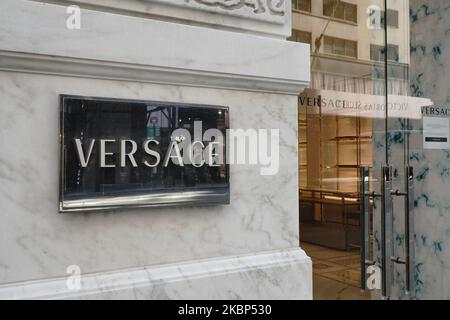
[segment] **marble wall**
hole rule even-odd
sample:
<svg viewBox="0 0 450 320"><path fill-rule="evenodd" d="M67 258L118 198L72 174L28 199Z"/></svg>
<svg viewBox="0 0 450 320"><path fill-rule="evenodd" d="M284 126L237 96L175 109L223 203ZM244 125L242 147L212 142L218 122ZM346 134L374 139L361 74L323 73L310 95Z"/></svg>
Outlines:
<svg viewBox="0 0 450 320"><path fill-rule="evenodd" d="M69 31L65 26L66 6L36 1L3 0L0 5L0 160L0 298L85 297L109 298L312 298L311 261L299 247L299 230L297 176L297 94L309 81L309 46L261 36L166 22L128 14L110 13L99 8L82 9L82 29ZM58 214L59 148L59 94L66 94L230 106L230 128L280 128L280 170L276 176L261 176L259 166L239 165L231 167L231 205L175 208L129 209L95 213ZM79 265L88 291L68 292L65 286L66 269L69 265Z"/></svg>
<svg viewBox="0 0 450 320"><path fill-rule="evenodd" d="M258 93L234 92L223 90L86 79L37 75L30 75L2 72L0 77L1 105L1 164L0 205L4 215L1 227L2 240L0 244L1 262L0 283L62 275L69 264L78 264L86 272L164 263L209 257L223 256L298 246L298 218L291 215L292 208L297 208L296 175L289 169L296 157L296 109L288 106L295 102L295 97ZM259 175L259 166L237 165L230 168L231 204L211 207L146 209L137 209L85 214L58 214L59 150L59 93L118 98L128 98L159 101L172 101L213 105L219 102L230 107L230 122L233 128L280 128L280 148L283 155L280 159L280 172L276 177Z"/></svg>

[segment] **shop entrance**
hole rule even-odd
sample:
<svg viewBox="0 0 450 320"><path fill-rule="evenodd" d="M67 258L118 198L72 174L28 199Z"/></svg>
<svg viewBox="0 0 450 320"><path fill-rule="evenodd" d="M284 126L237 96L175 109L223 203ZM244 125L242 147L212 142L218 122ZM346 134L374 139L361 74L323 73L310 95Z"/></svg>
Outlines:
<svg viewBox="0 0 450 320"><path fill-rule="evenodd" d="M450 24L440 13L448 9L447 1L407 0L396 1L382 0L319 0L315 1L297 0L293 2L293 31L291 40L309 44L311 49L311 85L299 96L299 185L300 245L313 260L313 294L315 299L411 299L450 298L450 288L448 243L450 198L448 192L450 185L450 133L448 79L450 68L449 57L446 49L450 44L445 34Z"/></svg>
<svg viewBox="0 0 450 320"><path fill-rule="evenodd" d="M314 273L314 298L319 299L369 299L370 295L360 291L360 246L361 242L359 190L360 170L364 167L372 167L372 134L373 126L371 117L358 116L350 113L346 115L329 114L321 111L331 104L348 105L358 97L350 92L346 101L327 101L334 93L329 97L321 96L319 91L307 90L299 99L299 161L300 179L299 184L301 245L313 261ZM308 101L317 101L313 106Z"/></svg>
<svg viewBox="0 0 450 320"><path fill-rule="evenodd" d="M341 92L333 88L307 89L299 97L298 125L299 129L299 183L300 233L301 245L313 261L315 299L367 299L384 296L380 278L368 283L370 276L381 278L383 266L393 272L395 263L409 268L406 276L409 282L413 283L414 245L413 240L415 232L412 213L414 209L414 169L409 163L411 155L410 142L413 133L422 140L422 134L412 130L412 125L417 127L422 119L422 113L435 108L423 107L432 103L430 99L401 95L403 88L401 79L388 79L389 86L398 93L385 95L355 92L356 82L372 83L368 88L375 88L383 82L365 77L356 77L349 80L344 77L340 80L354 85L341 87ZM398 255L394 255L395 240L399 243ZM383 285L393 286L393 275ZM395 259L386 262L388 256Z"/></svg>

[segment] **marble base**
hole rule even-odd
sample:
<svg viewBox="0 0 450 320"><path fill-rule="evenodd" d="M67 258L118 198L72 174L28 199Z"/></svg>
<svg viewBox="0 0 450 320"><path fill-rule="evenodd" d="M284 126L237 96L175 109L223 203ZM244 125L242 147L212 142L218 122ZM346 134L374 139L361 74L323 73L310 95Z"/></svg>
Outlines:
<svg viewBox="0 0 450 320"><path fill-rule="evenodd" d="M294 249L262 253L254 255L245 255L199 260L182 263L153 266L81 275L81 289L70 289L67 285L68 277L64 277L34 281L14 283L0 286L0 299L178 299L312 299L312 281L311 277L312 267L311 261L302 249Z"/></svg>

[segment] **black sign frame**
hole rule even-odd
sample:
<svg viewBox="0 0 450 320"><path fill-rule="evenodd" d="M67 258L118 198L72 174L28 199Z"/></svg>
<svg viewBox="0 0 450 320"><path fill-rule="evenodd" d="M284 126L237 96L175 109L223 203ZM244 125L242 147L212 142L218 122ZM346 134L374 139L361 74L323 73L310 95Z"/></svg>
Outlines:
<svg viewBox="0 0 450 320"><path fill-rule="evenodd" d="M100 211L133 208L166 207L217 205L223 205L230 204L230 170L229 165L225 163L226 177L226 186L218 188L175 191L168 190L164 192L144 194L138 194L135 196L125 196L93 197L88 197L74 201L68 200L65 193L66 179L66 150L65 131L66 101L73 99L78 99L93 102L97 102L142 103L161 106L172 107L179 107L198 108L214 110L223 110L226 114L225 128L229 130L229 107L223 106L184 103L174 102L165 102L145 100L127 99L83 96L60 94L60 150L59 183L59 213ZM224 133L224 158L226 160L227 144L227 133Z"/></svg>

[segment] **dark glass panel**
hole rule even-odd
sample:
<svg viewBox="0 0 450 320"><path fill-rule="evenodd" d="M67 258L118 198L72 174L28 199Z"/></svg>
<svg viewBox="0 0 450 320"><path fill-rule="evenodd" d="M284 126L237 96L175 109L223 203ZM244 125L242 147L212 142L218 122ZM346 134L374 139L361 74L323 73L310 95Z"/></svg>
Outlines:
<svg viewBox="0 0 450 320"><path fill-rule="evenodd" d="M229 199L229 170L227 165L213 166L206 164L198 168L191 164L177 165L170 160L167 166L162 165L170 145L172 132L176 129L185 128L194 139L194 121L201 121L201 134L210 129L219 129L223 134L225 144L221 145L224 158L226 149L226 130L228 126L228 109L223 107L213 107L140 101L132 101L108 99L95 99L64 96L62 100L62 171L61 210L82 209L96 209L106 207L160 205L184 203L227 203ZM149 148L161 155L159 165L154 167L147 166L145 162L152 164L156 162L156 157L145 150L143 143L148 140L156 140L160 144L150 143ZM131 142L125 143L125 150L121 148L123 140L133 140L138 148L133 155L136 165L126 156L124 166L121 162L123 152L130 153L133 147ZM113 140L105 143L105 165L110 167L101 166L100 139ZM83 149L84 160L90 160L83 166L80 159L79 151L76 146L75 139L79 139ZM93 139L95 139L89 159L89 149ZM204 142L206 148L209 142ZM180 201L172 200L177 197Z"/></svg>

